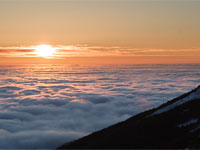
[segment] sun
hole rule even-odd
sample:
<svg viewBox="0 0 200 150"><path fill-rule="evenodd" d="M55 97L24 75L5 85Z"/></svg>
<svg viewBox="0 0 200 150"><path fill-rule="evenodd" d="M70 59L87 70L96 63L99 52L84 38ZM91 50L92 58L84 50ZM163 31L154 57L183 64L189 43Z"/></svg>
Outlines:
<svg viewBox="0 0 200 150"><path fill-rule="evenodd" d="M45 58L52 57L53 57L55 52L55 49L49 45L40 45L35 48L37 50L35 51L38 56L43 57L47 57Z"/></svg>

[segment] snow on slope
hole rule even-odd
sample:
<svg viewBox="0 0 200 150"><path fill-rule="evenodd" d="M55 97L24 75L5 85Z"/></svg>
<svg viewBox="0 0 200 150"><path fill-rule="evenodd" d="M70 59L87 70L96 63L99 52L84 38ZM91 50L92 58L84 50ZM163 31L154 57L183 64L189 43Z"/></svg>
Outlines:
<svg viewBox="0 0 200 150"><path fill-rule="evenodd" d="M196 99L200 99L200 87L199 87L195 90L197 91L195 91L186 97L181 100L179 100L170 105L169 105L154 112L153 112L151 116L160 114L168 111L175 108L176 107L181 105L185 103Z"/></svg>
<svg viewBox="0 0 200 150"><path fill-rule="evenodd" d="M185 127L198 122L198 119L194 119L190 120L184 123L178 125L179 128Z"/></svg>
<svg viewBox="0 0 200 150"><path fill-rule="evenodd" d="M200 129L200 126L199 126L195 128L190 131L190 132L194 132Z"/></svg>

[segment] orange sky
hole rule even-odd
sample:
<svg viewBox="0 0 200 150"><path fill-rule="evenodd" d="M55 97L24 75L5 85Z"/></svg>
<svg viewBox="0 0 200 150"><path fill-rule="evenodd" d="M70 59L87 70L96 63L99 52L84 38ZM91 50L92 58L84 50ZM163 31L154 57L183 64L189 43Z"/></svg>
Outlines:
<svg viewBox="0 0 200 150"><path fill-rule="evenodd" d="M47 63L65 63L98 64L143 64L156 63L160 64L165 63L200 63L199 57L200 55L200 1L183 1L179 0L175 1L135 0L79 0L30 0L26 1L22 0L15 1L11 0L2 0L0 3L0 16L1 20L0 33L0 64ZM35 54L35 47L41 44L48 44L57 49L53 58L42 58Z"/></svg>

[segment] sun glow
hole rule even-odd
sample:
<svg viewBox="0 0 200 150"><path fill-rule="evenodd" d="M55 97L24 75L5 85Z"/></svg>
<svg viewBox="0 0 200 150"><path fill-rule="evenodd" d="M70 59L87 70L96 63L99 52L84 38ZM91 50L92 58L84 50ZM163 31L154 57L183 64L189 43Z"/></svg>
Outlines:
<svg viewBox="0 0 200 150"><path fill-rule="evenodd" d="M55 52L55 49L49 45L40 45L36 47L36 54L41 57L45 57L48 58L49 57L53 57Z"/></svg>

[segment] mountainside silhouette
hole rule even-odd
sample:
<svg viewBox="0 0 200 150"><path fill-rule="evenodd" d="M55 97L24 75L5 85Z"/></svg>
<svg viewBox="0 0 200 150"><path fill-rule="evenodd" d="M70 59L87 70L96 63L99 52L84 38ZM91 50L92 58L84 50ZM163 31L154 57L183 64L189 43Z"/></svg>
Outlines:
<svg viewBox="0 0 200 150"><path fill-rule="evenodd" d="M200 149L200 86L190 92L185 94L170 101L158 107L144 112L134 116L124 121L101 130L93 133L89 135L72 142L64 144L57 149L118 149L137 148L144 149L157 148L162 149L187 148L191 148Z"/></svg>

